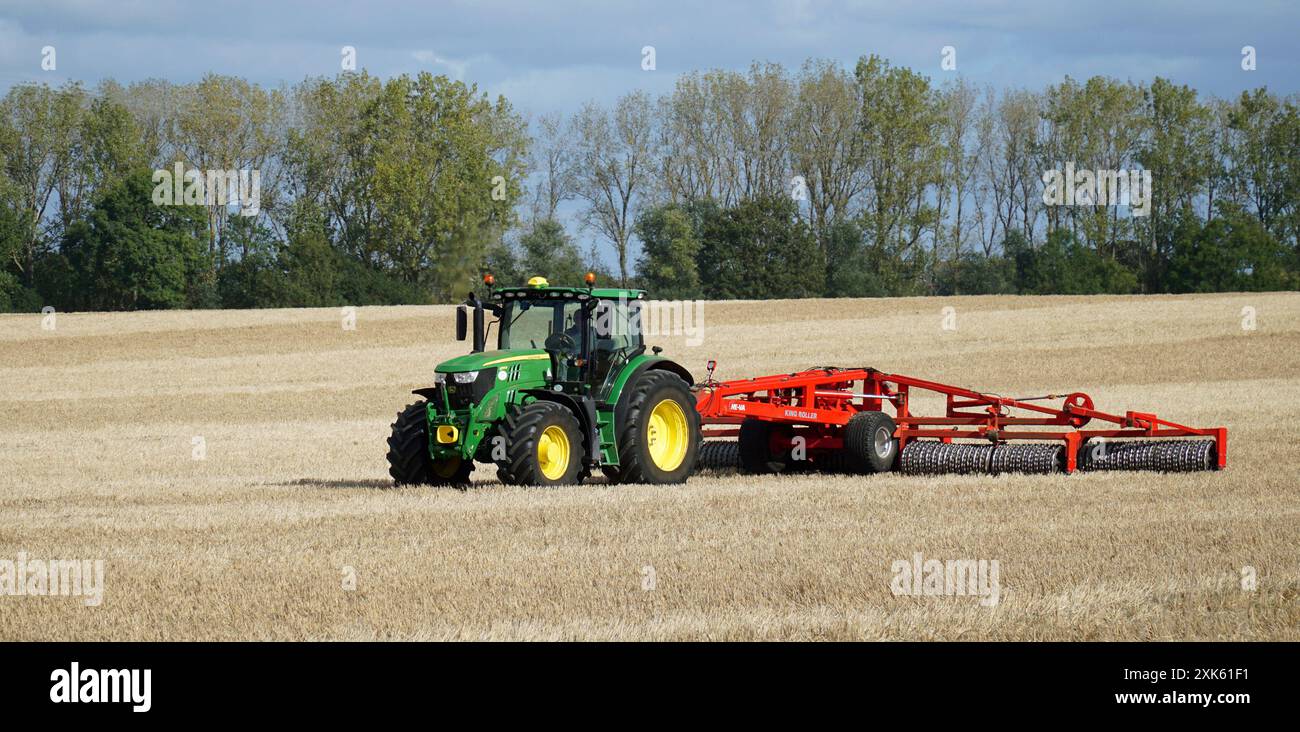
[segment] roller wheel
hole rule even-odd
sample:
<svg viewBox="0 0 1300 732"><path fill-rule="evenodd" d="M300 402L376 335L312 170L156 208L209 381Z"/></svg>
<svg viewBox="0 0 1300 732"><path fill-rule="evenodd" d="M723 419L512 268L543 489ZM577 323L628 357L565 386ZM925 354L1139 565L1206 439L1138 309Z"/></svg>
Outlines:
<svg viewBox="0 0 1300 732"><path fill-rule="evenodd" d="M1077 463L1083 470L1139 470L1169 472L1186 472L1218 469L1214 441L1171 440L1167 441L1143 441L1091 442L1081 446Z"/></svg>
<svg viewBox="0 0 1300 732"><path fill-rule="evenodd" d="M1034 443L1026 444L1000 444L994 447L989 459L987 472L994 474L1015 473L1024 473L1047 474L1062 472L1064 468L1065 448L1058 444Z"/></svg>
<svg viewBox="0 0 1300 732"><path fill-rule="evenodd" d="M875 411L862 411L854 415L849 421L844 430L844 446L849 467L856 473L877 473L892 470L898 451L898 440L894 436L896 425L893 419L883 412Z"/></svg>
<svg viewBox="0 0 1300 732"><path fill-rule="evenodd" d="M988 473L995 446L975 443L945 443L934 440L915 440L908 443L899 458L899 471L908 474L965 474Z"/></svg>
<svg viewBox="0 0 1300 732"><path fill-rule="evenodd" d="M739 442L730 440L724 441L703 441L700 451L698 465L699 469L722 470L737 470L740 464L739 453Z"/></svg>
<svg viewBox="0 0 1300 732"><path fill-rule="evenodd" d="M789 455L774 451L771 445L774 428L772 423L748 417L741 425L738 438L738 462L742 472L756 474L784 472L790 465Z"/></svg>
<svg viewBox="0 0 1300 732"><path fill-rule="evenodd" d="M854 464L846 450L829 450L818 454L813 460L814 468L820 472L832 474L851 474L856 472Z"/></svg>

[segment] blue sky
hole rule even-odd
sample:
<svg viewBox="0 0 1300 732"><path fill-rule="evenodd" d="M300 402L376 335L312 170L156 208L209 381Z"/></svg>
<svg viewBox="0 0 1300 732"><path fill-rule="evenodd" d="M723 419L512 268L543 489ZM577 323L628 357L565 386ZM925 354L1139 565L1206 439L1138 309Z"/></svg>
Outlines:
<svg viewBox="0 0 1300 732"><path fill-rule="evenodd" d="M1159 74L1213 95L1228 96L1263 85L1284 95L1300 92L1300 2L1097 1L1058 4L1020 1L836 2L817 0L662 0L646 3L575 0L539 2L289 2L236 0L222 3L173 1L0 0L0 92L18 82L80 80L91 86L104 76L127 82L153 77L188 83L209 72L241 76L268 85L339 73L341 47L356 47L358 66L382 77L426 70L474 83L491 95L504 94L524 113L571 112L588 99L607 103L633 88L657 94L669 91L680 72L712 68L744 69L755 60L780 62L794 69L807 57L829 58L851 67L858 57L872 52L941 80L955 73L997 87L1041 88L1068 75L1081 79L1100 74L1141 82ZM957 72L940 70L942 47L956 48ZM1256 48L1257 70L1241 70L1242 46ZM41 70L41 48L55 47L57 70ZM641 68L644 46L655 47L656 70ZM575 231L585 248L591 233ZM572 203L561 210L571 219Z"/></svg>
<svg viewBox="0 0 1300 732"><path fill-rule="evenodd" d="M1080 79L1098 73L1137 81L1161 74L1221 96L1264 84L1284 94L1300 90L1300 4L1292 2L1074 2L1055 7L1042 2L833 2L789 0L623 3L611 1L488 2L234 2L6 0L0 3L0 88L22 81L78 79L91 83L109 75L123 82L156 76L183 83L213 70L271 84L338 72L340 46L357 47L359 65L380 76L429 70L475 82L488 93L504 93L525 112L570 111L586 99L609 100L634 87L657 93L671 88L675 74L690 69L746 67L754 59L796 65L811 55L851 64L860 55L876 52L895 62L941 78L940 48L956 47L959 74L998 86L1041 87L1068 74ZM1240 69L1241 46L1256 47L1259 67L1251 73ZM42 72L40 48L55 46L58 69ZM641 70L641 49L648 44L656 48L657 70Z"/></svg>

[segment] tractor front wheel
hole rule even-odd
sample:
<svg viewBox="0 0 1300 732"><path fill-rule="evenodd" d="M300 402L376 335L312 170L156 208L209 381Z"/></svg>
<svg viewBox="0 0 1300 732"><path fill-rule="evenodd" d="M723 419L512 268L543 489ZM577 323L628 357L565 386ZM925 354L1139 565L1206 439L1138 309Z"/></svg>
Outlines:
<svg viewBox="0 0 1300 732"><path fill-rule="evenodd" d="M683 483L694 472L701 441L699 418L694 399L685 381L674 373L662 370L653 370L642 374L632 387L618 441L618 470L605 472L611 482L663 484Z"/></svg>
<svg viewBox="0 0 1300 732"><path fill-rule="evenodd" d="M578 420L570 410L555 402L538 401L511 411L501 425L501 432L506 441L505 458L498 461L498 476L504 483L523 485L559 485L580 482L585 473L582 469L585 455L584 441Z"/></svg>
<svg viewBox="0 0 1300 732"><path fill-rule="evenodd" d="M387 442L389 449L387 456L390 475L397 485L447 485L464 486L469 484L474 463L457 457L438 460L432 458L429 448L427 402L421 401L408 405L397 417Z"/></svg>

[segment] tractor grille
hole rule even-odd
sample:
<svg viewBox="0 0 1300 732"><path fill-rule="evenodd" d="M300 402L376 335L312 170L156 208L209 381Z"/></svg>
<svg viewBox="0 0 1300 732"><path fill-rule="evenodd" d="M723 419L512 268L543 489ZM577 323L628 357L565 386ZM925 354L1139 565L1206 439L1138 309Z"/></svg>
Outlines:
<svg viewBox="0 0 1300 732"><path fill-rule="evenodd" d="M474 404L482 401L495 384L497 371L494 367L481 370L475 381L469 384L454 383L450 377L447 383L442 387L446 392L450 409L455 410L463 410L468 409Z"/></svg>

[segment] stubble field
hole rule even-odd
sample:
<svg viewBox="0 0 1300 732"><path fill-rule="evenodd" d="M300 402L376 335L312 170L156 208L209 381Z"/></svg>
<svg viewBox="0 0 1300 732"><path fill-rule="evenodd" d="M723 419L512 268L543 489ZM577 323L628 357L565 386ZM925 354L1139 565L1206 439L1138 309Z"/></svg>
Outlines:
<svg viewBox="0 0 1300 732"><path fill-rule="evenodd" d="M89 608L77 597L0 596L0 640L335 639L1300 639L1300 295L1283 293L1178 297L995 297L707 303L703 344L691 349L683 337L651 338L698 375L713 357L724 379L823 365L868 366L1012 395L1083 390L1103 409L1153 411L1181 423L1230 428L1229 470L1201 474L1098 473L1057 476L870 477L701 475L677 487L583 485L556 489L503 488L482 465L470 491L389 487L384 456L388 424L440 361L465 349L452 339L452 307L358 308L354 330L345 330L339 309L58 315L50 331L38 315L0 315L0 558L102 559L106 570L103 603ZM989 608L970 597L896 597L890 592L891 564L920 552L926 558L999 560L1001 602ZM955 307L955 331L941 328L945 306Z"/></svg>

